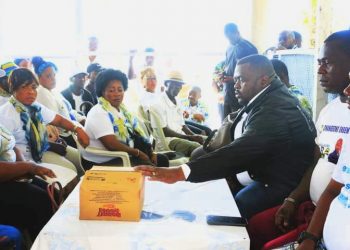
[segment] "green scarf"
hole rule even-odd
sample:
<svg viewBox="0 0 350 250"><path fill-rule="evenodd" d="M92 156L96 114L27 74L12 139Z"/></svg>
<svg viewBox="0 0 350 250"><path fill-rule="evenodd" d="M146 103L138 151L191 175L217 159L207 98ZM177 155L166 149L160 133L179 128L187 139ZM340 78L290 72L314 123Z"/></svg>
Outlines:
<svg viewBox="0 0 350 250"><path fill-rule="evenodd" d="M43 122L43 118L41 114L41 107L35 104L28 106L23 105L22 103L17 100L11 95L9 101L14 107L16 111L20 114L20 118L23 123L23 129L25 132L25 136L27 140L30 147L32 157L35 162L40 162L42 158L43 153L49 148L48 138L46 128Z"/></svg>
<svg viewBox="0 0 350 250"><path fill-rule="evenodd" d="M106 112L108 112L109 118L113 126L114 132L117 138L119 139L119 138L124 141L128 144L129 139L130 141L130 136L128 130L132 130L135 131L141 136L146 138L144 131L142 130L136 117L135 117L129 112L127 110L124 104L121 104L119 108L121 113L125 116L125 120L119 117L115 116L113 112L112 112L114 108L104 97L100 97L99 99L98 97L99 103Z"/></svg>
<svg viewBox="0 0 350 250"><path fill-rule="evenodd" d="M5 97L9 97L12 95L6 91L2 88L0 86L0 96Z"/></svg>

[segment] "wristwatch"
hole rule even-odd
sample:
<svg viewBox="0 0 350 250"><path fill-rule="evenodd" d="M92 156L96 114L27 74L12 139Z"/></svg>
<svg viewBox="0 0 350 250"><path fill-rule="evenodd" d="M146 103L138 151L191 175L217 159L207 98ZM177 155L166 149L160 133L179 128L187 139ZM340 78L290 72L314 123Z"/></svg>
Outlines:
<svg viewBox="0 0 350 250"><path fill-rule="evenodd" d="M297 241L299 244L303 242L304 240L309 239L315 242L315 244L317 244L319 240L319 237L318 237L313 234L306 231L303 231L299 236Z"/></svg>

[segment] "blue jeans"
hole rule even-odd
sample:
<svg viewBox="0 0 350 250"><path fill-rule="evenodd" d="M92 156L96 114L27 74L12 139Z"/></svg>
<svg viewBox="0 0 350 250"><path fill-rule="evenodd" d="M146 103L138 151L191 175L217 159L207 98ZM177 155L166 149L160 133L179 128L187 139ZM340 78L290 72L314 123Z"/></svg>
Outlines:
<svg viewBox="0 0 350 250"><path fill-rule="evenodd" d="M284 187L280 185L272 184L266 186L265 184L256 181L240 189L234 197L237 205L242 216L243 217L248 219L254 215L267 209L280 205L293 189L293 188Z"/></svg>

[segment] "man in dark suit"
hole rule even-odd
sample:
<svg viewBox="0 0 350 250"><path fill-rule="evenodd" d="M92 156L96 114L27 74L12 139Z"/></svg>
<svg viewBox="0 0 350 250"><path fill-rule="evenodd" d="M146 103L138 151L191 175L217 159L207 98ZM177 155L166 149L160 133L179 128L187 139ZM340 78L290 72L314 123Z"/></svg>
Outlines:
<svg viewBox="0 0 350 250"><path fill-rule="evenodd" d="M152 179L170 183L185 180L192 182L201 182L229 177L247 171L253 180L250 184L241 188L234 197L242 215L247 218L270 207L280 204L289 192L297 186L305 171L313 160L315 131L314 124L306 112L301 108L298 100L290 94L287 88L276 75L271 63L266 57L259 55L251 55L238 61L234 76L235 86L235 94L238 100L243 107L235 119L231 128L232 142L226 146L204 155L181 166L168 169L141 166L137 168Z"/></svg>

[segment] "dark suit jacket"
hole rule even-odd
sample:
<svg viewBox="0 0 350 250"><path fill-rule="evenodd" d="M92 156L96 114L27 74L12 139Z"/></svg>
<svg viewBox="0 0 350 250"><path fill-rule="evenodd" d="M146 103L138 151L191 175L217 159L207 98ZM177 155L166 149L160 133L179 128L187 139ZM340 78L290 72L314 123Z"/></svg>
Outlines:
<svg viewBox="0 0 350 250"><path fill-rule="evenodd" d="M237 139L232 138L232 142L226 146L200 157L195 160L188 163L191 171L187 181L196 182L200 182L228 177L241 172L248 171L253 179L264 184L275 184L291 189L296 187L307 168L312 164L313 160L315 144L314 139L316 135L314 124L309 116L301 107L298 100L293 96L289 92L285 85L277 78L272 81L270 86L255 100L238 114L233 124L231 134L234 135L234 130L244 111L248 114L243 126L243 133L241 137Z"/></svg>
<svg viewBox="0 0 350 250"><path fill-rule="evenodd" d="M67 101L71 104L72 108L78 111L80 111L79 107L77 107L75 106L75 102L72 95L73 95L72 90L72 85L70 85L70 86L61 92L61 93ZM84 102L87 101L92 103L93 104L94 104L94 100L90 92L85 89L81 90L83 91L82 95L82 99Z"/></svg>

